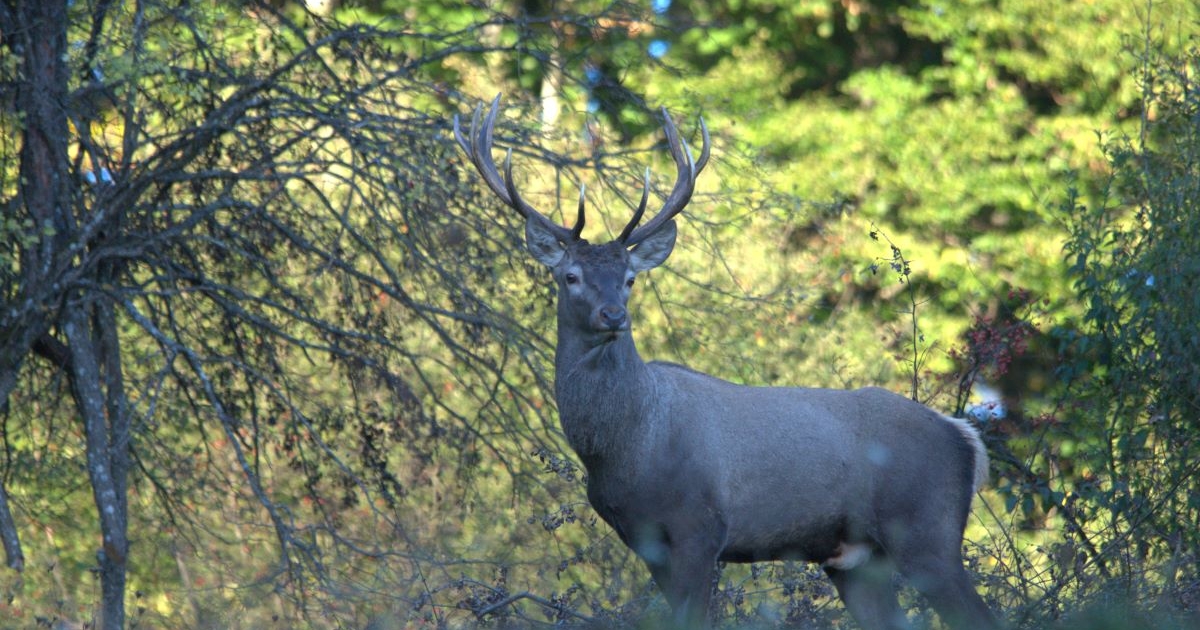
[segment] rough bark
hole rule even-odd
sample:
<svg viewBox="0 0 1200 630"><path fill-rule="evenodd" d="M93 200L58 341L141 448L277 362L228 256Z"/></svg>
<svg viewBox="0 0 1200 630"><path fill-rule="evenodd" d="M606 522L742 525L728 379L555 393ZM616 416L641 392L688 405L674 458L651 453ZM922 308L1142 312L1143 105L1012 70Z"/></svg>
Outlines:
<svg viewBox="0 0 1200 630"><path fill-rule="evenodd" d="M6 407L22 365L36 340L50 330L51 318L46 316L55 297L56 286L50 279L67 254L64 246L72 230L65 104L67 100L66 35L66 0L50 0L43 2L6 0L0 8L0 40L19 60L20 79L16 84L12 103L22 118L18 195L14 202L31 220L26 233L19 237L19 272L15 284L3 287L7 299L0 312L0 391L0 407ZM23 566L23 555L4 489L0 487L0 538L4 542L8 566L19 569Z"/></svg>
<svg viewBox="0 0 1200 630"><path fill-rule="evenodd" d="M116 630L124 627L124 594L126 578L126 560L128 555L126 478L128 470L128 421L120 385L121 378L118 364L115 375L112 369L120 357L114 357L116 340L115 321L110 307L100 304L85 304L67 310L63 327L71 354L70 378L76 406L85 426L87 465L102 534L102 547L96 554L100 569L102 600L102 628Z"/></svg>
<svg viewBox="0 0 1200 630"><path fill-rule="evenodd" d="M3 43L21 60L14 105L22 117L18 196L12 202L30 219L28 233L22 236L15 285L5 286L6 303L0 317L3 333L0 344L0 401L6 403L16 384L16 375L27 355L36 353L67 372L78 413L85 429L88 469L102 535L102 545L98 553L102 598L101 627L116 629L125 626L124 597L128 548L126 487L129 464L129 415L125 399L116 316L110 299L93 287L66 294L79 256L85 254L94 226L81 227L76 218L78 183L74 180L68 154L69 72L67 65L67 5L65 0L26 2L7 0L0 11ZM24 561L5 491L0 487L0 535L11 567L20 568ZM110 278L111 268L91 271L100 282ZM55 325L61 330L62 340L53 337Z"/></svg>
<svg viewBox="0 0 1200 630"><path fill-rule="evenodd" d="M0 484L0 536L5 550L7 566L18 571L24 570L24 558L15 524L10 511L7 493L4 487Z"/></svg>

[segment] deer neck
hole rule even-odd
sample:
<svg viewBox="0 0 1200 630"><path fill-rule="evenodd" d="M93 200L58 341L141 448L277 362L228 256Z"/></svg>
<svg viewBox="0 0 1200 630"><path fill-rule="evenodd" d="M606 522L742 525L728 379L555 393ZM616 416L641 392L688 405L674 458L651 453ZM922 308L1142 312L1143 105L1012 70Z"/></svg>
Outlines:
<svg viewBox="0 0 1200 630"><path fill-rule="evenodd" d="M649 398L651 386L646 365L638 353L629 331L623 331L613 338L604 342L586 335L564 334L561 320L556 356L556 396L562 427L571 445L590 470L597 465L614 465L621 452L626 452L629 448L617 448L636 436L637 428L646 421L646 402Z"/></svg>

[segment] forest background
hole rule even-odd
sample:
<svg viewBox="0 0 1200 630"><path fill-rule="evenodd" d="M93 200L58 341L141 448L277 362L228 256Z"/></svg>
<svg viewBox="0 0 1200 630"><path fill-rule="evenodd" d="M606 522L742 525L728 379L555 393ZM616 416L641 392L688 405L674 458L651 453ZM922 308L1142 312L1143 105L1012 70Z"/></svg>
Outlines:
<svg viewBox="0 0 1200 630"><path fill-rule="evenodd" d="M844 387L879 384L978 422L993 456L992 484L980 494L967 531L968 562L983 595L1016 627L1195 627L1200 600L1200 291L1199 7L1189 0L999 0L639 2L220 1L4 0L0 3L0 407L4 445L0 460L0 627L455 627L560 624L634 625L666 609L644 570L586 504L582 472L559 433L552 395L553 295L545 272L526 257L516 214L482 191L449 134L452 117L504 93L496 145L511 148L523 196L556 218L568 213L586 183L590 238L603 241L628 219L647 165L659 200L672 177L658 107L665 106L694 145L702 115L715 142L670 263L638 285L632 305L641 352L743 383ZM849 623L819 570L797 562L725 568L715 601L720 624L758 627L846 627ZM934 620L917 596L904 592L918 622Z"/></svg>

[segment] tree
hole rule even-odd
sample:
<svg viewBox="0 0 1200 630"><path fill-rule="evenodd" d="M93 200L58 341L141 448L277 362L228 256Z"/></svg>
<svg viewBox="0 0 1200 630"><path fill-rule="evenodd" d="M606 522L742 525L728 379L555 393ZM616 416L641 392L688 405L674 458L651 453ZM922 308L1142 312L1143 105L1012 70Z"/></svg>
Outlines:
<svg viewBox="0 0 1200 630"><path fill-rule="evenodd" d="M281 587L305 611L357 562L390 560L398 573L420 552L404 500L409 467L421 468L446 448L465 458L496 445L491 421L508 433L497 460L511 457L510 442L527 453L548 438L540 416L544 344L517 319L495 275L526 269L505 213L491 211L460 176L444 113L454 103L437 84L414 78L418 70L463 50L451 35L426 57L404 54L412 35L331 23L268 3L220 4L11 2L0 4L0 35L7 50L2 80L14 88L2 116L19 135L19 151L6 144L0 163L4 251L13 253L0 270L0 400L5 408L6 472L0 498L0 526L9 568L24 567L19 505L32 516L37 494L13 498L12 487L51 489L55 479L70 485L74 449L85 454L92 510L101 541L94 549L102 592L102 627L125 627L128 588L131 560L169 547L186 584L188 553L210 552L207 531L248 543L245 527L267 526L272 536L255 544L275 559L258 562L258 582ZM195 624L214 613L191 591ZM54 402L65 391L71 405Z"/></svg>

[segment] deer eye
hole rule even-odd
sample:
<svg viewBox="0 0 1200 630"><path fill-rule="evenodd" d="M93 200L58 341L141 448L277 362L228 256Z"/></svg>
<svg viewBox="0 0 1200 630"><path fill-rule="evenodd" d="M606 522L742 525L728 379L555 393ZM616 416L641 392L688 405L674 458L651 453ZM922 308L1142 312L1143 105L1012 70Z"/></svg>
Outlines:
<svg viewBox="0 0 1200 630"><path fill-rule="evenodd" d="M579 278L576 274L572 273L567 273L564 277L565 282L572 285L579 283Z"/></svg>

